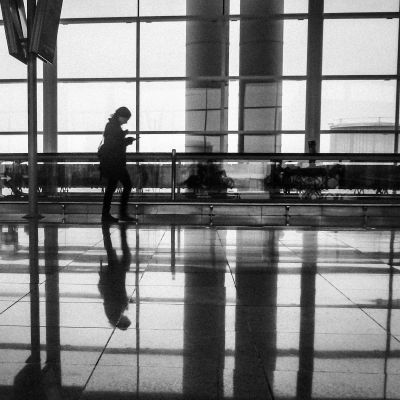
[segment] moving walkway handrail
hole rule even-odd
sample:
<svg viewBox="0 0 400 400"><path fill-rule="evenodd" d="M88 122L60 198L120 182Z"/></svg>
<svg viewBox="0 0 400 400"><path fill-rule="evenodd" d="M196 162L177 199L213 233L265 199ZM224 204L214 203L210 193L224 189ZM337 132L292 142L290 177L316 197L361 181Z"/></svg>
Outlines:
<svg viewBox="0 0 400 400"><path fill-rule="evenodd" d="M299 161L303 160L318 161L364 162L372 162L377 163L381 162L388 163L400 163L400 154L376 153L377 154L365 153L321 153L317 154L295 153L248 153L244 154L240 153L188 153L176 152L174 156L172 152L146 153L127 153L127 161L130 162L142 161L147 162L171 162L175 158L177 162L182 161L211 160L214 161L270 161L274 162L285 161ZM97 153L38 153L38 162L98 162ZM28 162L28 153L0 153L0 162L7 161Z"/></svg>

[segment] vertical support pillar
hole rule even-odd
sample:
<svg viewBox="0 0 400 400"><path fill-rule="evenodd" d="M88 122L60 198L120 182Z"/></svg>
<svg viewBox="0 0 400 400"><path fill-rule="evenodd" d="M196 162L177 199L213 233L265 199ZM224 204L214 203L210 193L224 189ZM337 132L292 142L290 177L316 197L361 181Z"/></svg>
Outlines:
<svg viewBox="0 0 400 400"><path fill-rule="evenodd" d="M140 130L140 82L139 77L140 79L140 45L141 33L140 26L140 22L138 19L136 27L136 91L135 89L136 103L135 117L136 119L136 142L135 140L136 148L136 153L140 152L140 134L139 136ZM140 15L140 0L137 0L137 12L138 18Z"/></svg>
<svg viewBox="0 0 400 400"><path fill-rule="evenodd" d="M395 117L395 122L394 153L397 154L399 153L399 129L400 97L400 28L398 31L398 37L397 60L397 68L396 91L396 96ZM399 6L399 13L400 11L400 4Z"/></svg>
<svg viewBox="0 0 400 400"><path fill-rule="evenodd" d="M38 217L37 190L38 185L37 182L37 62L36 55L30 51L28 54L27 70L28 88L28 165L29 187L29 211L27 217L30 218L34 218ZM27 5L28 44L28 49L32 33L35 13L36 9L36 0L28 0Z"/></svg>
<svg viewBox="0 0 400 400"><path fill-rule="evenodd" d="M318 153L320 150L320 131L321 109L321 92L322 70L323 34L323 20L324 0L309 0L308 44L307 67L306 109L306 126L305 153Z"/></svg>
<svg viewBox="0 0 400 400"><path fill-rule="evenodd" d="M43 148L44 152L56 153L58 150L58 138L57 134L58 128L58 110L57 106L58 102L57 95L57 57L55 53L54 59L52 64L48 63L43 63Z"/></svg>
<svg viewBox="0 0 400 400"><path fill-rule="evenodd" d="M221 89L220 94L221 98L220 105L220 141L219 148L220 152L227 152L228 148L228 144L227 142L228 136L222 133L228 129L227 112L227 108L229 89L229 83L228 79L229 73L229 22L230 4L230 0L223 0L223 12L222 10L223 17L221 20L221 28L220 26L222 46L221 57Z"/></svg>

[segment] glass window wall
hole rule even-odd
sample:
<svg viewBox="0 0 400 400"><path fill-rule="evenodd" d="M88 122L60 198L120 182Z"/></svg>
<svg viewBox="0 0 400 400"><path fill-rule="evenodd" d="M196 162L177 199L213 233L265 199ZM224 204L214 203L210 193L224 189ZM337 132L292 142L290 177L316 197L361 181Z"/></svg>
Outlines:
<svg viewBox="0 0 400 400"><path fill-rule="evenodd" d="M245 148L268 150L269 142L279 143L273 151L304 152L306 136L306 95L309 84L307 74L309 11L309 0L285 0L281 25L274 23L257 39L257 29L253 30L256 53L267 54L276 51L267 62L276 63L276 67L242 72L246 60L243 34L251 24L244 25L240 17L241 0L231 0L228 18L214 16L203 25L191 15L186 18L186 0L122 0L113 1L97 0L94 8L91 0L64 0L57 50L59 151L95 151L93 136L101 135L108 117L117 107L124 105L132 109L133 115L127 126L130 131L141 130L139 151L189 151L185 144L192 140L194 131L205 131L199 140L220 151L236 152L240 150L240 137L247 132ZM399 0L324 0L321 108L321 151L332 151L337 148L335 139L342 140L341 151L375 152L379 149L368 139L375 135L387 149L395 146L398 129L395 125L398 64L398 19L396 14L399 10ZM26 66L9 55L4 30L0 25L0 132L27 132ZM192 60L188 55L188 46L198 46L202 41L205 26L215 27L216 43L227 43L220 53L191 48ZM42 62L38 60L38 131L42 131ZM199 72L212 65L209 74L202 72L202 78L196 82L188 80L189 75L195 75L200 64ZM358 147L352 144L354 132L366 138ZM219 131L226 136L227 143L219 148ZM273 44L281 42L282 46L276 50ZM339 18L328 13L344 13ZM193 36L189 45L188 28ZM266 82L274 82L268 87L262 85ZM262 143L262 130L266 140ZM215 58L206 54L218 54ZM188 59L193 65L188 68Z"/></svg>

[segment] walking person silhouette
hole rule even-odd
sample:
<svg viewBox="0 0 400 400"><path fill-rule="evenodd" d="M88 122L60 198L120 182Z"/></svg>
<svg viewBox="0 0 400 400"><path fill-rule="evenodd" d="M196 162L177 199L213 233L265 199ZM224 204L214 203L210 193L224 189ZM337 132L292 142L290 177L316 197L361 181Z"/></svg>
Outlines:
<svg viewBox="0 0 400 400"><path fill-rule="evenodd" d="M120 202L119 213L119 220L123 222L131 222L137 219L128 214L127 209L129 197L132 186L130 177L126 167L126 148L136 140L132 137L126 137L128 130L122 130L121 126L127 123L131 116L130 110L126 107L120 107L112 115L106 125L103 135L103 143L99 148L98 154L100 162L100 173L107 181L103 200L102 217L102 222L106 222L111 223L118 222L118 218L113 217L110 213L112 197L118 185L118 181L122 183L123 189Z"/></svg>

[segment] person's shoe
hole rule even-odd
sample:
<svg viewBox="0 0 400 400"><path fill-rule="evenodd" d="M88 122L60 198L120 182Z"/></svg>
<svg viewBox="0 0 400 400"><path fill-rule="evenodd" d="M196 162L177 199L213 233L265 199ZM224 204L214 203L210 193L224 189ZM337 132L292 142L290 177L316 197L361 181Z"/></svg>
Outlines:
<svg viewBox="0 0 400 400"><path fill-rule="evenodd" d="M119 219L122 222L136 222L137 220L138 219L127 214L122 214Z"/></svg>
<svg viewBox="0 0 400 400"><path fill-rule="evenodd" d="M101 221L104 223L116 223L118 222L118 218L113 217L111 214L105 214L103 215L102 216Z"/></svg>

